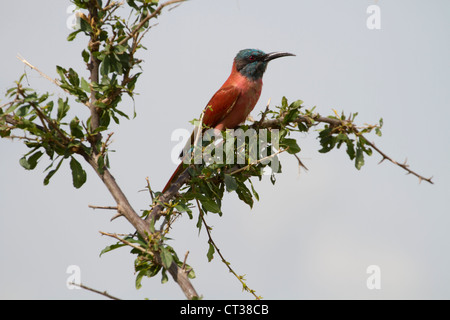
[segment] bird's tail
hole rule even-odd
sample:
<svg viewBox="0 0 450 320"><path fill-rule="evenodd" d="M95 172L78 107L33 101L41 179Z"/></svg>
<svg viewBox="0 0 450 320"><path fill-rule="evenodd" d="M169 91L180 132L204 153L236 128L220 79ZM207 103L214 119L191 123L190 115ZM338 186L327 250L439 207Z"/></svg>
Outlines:
<svg viewBox="0 0 450 320"><path fill-rule="evenodd" d="M168 190L171 185L179 176L183 171L183 162L181 162L176 169L172 175L169 180L166 184L162 192L163 193Z"/></svg>

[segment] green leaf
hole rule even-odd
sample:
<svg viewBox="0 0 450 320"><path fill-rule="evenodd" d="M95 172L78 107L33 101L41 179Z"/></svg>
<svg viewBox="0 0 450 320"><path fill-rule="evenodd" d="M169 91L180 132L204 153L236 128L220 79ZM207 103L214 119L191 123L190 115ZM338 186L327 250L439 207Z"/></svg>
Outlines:
<svg viewBox="0 0 450 320"><path fill-rule="evenodd" d="M238 186L236 181L235 177L232 176L228 174L225 174L224 180L226 188L228 192L231 192L237 189Z"/></svg>
<svg viewBox="0 0 450 320"><path fill-rule="evenodd" d="M110 245L106 247L100 252L99 256L102 256L103 254L111 251L121 247L126 246L126 244L119 242L121 243L115 243L117 244Z"/></svg>
<svg viewBox="0 0 450 320"><path fill-rule="evenodd" d="M80 163L73 157L71 157L70 166L72 173L73 183L74 187L78 189L79 188L86 182L87 178L86 172L83 169Z"/></svg>
<svg viewBox="0 0 450 320"><path fill-rule="evenodd" d="M301 150L297 143L296 139L286 138L280 142L280 146L285 147L283 148L288 148L287 151L290 154L294 154L300 152Z"/></svg>
<svg viewBox="0 0 450 320"><path fill-rule="evenodd" d="M63 119L66 115L70 108L70 107L68 104L68 99L67 97L65 101L61 98L59 98L58 101L57 120L59 121Z"/></svg>
<svg viewBox="0 0 450 320"><path fill-rule="evenodd" d="M173 262L173 258L172 255L168 249L164 247L162 247L160 253L162 263L164 267L164 268L168 269L172 263Z"/></svg>
<svg viewBox="0 0 450 320"><path fill-rule="evenodd" d="M77 73L71 68L69 68L68 75L68 79L71 84L76 87L78 87L80 83L79 77Z"/></svg>
<svg viewBox="0 0 450 320"><path fill-rule="evenodd" d="M139 7L135 4L134 0L127 0L127 4L136 10L139 11Z"/></svg>
<svg viewBox="0 0 450 320"><path fill-rule="evenodd" d="M252 194L245 184L245 183L239 180L237 180L238 184L238 188L236 190L237 195L238 193L238 197L252 208L253 206L254 200L253 202Z"/></svg>
<svg viewBox="0 0 450 320"><path fill-rule="evenodd" d="M101 154L98 158L97 163L98 167L98 171L102 176L104 173L104 164L105 166L104 159L104 158Z"/></svg>
<svg viewBox="0 0 450 320"><path fill-rule="evenodd" d="M376 135L380 136L381 138L382 134L382 133L379 127L376 127L375 130Z"/></svg>
<svg viewBox="0 0 450 320"><path fill-rule="evenodd" d="M90 55L89 51L85 50L82 51L82 56L85 63L88 63L90 56Z"/></svg>
<svg viewBox="0 0 450 320"><path fill-rule="evenodd" d="M213 213L221 213L221 210L217 203L212 199L205 197L199 197L199 199L201 203L204 210L205 211Z"/></svg>
<svg viewBox="0 0 450 320"><path fill-rule="evenodd" d="M346 142L347 148L346 152L352 161L354 159L356 155L355 153L354 140L348 138L345 142Z"/></svg>
<svg viewBox="0 0 450 320"><path fill-rule="evenodd" d="M136 289L140 289L142 286L141 282L143 277L146 275L146 271L145 270L141 270L137 275L135 281L135 287Z"/></svg>
<svg viewBox="0 0 450 320"><path fill-rule="evenodd" d="M145 248L147 247L147 243L139 236L138 235L138 239L136 239L132 236L125 236L123 239L129 242L137 244L142 247Z"/></svg>
<svg viewBox="0 0 450 320"><path fill-rule="evenodd" d="M78 33L82 31L83 30L79 29L69 34L68 38L67 36L67 41L73 41L76 37Z"/></svg>
<svg viewBox="0 0 450 320"><path fill-rule="evenodd" d="M364 164L364 157L363 150L359 143L356 150L355 165L355 166L359 171Z"/></svg>
<svg viewBox="0 0 450 320"><path fill-rule="evenodd" d="M185 265L187 270L189 270L190 268L190 270L187 276L188 276L189 279L195 279L196 277L196 275L193 268L187 264Z"/></svg>
<svg viewBox="0 0 450 320"><path fill-rule="evenodd" d="M175 209L181 213L186 212L188 215L191 220L193 218L192 211L189 207L187 203L178 203L175 207Z"/></svg>
<svg viewBox="0 0 450 320"><path fill-rule="evenodd" d="M84 33L92 32L92 28L91 27L87 21L83 19L80 19L80 30L86 32Z"/></svg>
<svg viewBox="0 0 450 320"><path fill-rule="evenodd" d="M127 46L121 45L116 45L114 48L115 53L119 54L120 55L124 53L128 48Z"/></svg>
<svg viewBox="0 0 450 320"><path fill-rule="evenodd" d="M286 97L284 95L282 98L282 106L283 108L287 108L288 106L288 101Z"/></svg>
<svg viewBox="0 0 450 320"><path fill-rule="evenodd" d="M38 151L28 158L28 163L30 166L30 170L34 169L36 167L38 159L44 154L40 151Z"/></svg>
<svg viewBox="0 0 450 320"><path fill-rule="evenodd" d="M16 111L16 115L20 117L23 117L27 115L29 110L31 109L31 105L25 105L21 107Z"/></svg>
<svg viewBox="0 0 450 320"><path fill-rule="evenodd" d="M300 108L303 103L303 101L301 100L297 100L293 102L289 105L289 108L293 109L297 109Z"/></svg>
<svg viewBox="0 0 450 320"><path fill-rule="evenodd" d="M247 181L249 181L251 186L252 192L257 201L259 201L259 195L254 188L252 181L250 179Z"/></svg>
<svg viewBox="0 0 450 320"><path fill-rule="evenodd" d="M138 73L134 75L129 82L128 81L127 88L131 91L133 91L135 87L136 82L141 74L142 73Z"/></svg>
<svg viewBox="0 0 450 320"><path fill-rule="evenodd" d="M89 82L82 77L81 80L81 87L85 92L89 93L91 92L91 88Z"/></svg>
<svg viewBox="0 0 450 320"><path fill-rule="evenodd" d="M71 135L75 137L80 139L84 137L84 135L82 131L82 127L79 124L80 121L79 120L76 116L70 123L70 125Z"/></svg>
<svg viewBox="0 0 450 320"><path fill-rule="evenodd" d="M107 55L103 60L100 67L100 71L101 75L106 76L108 75L110 68L110 60L111 60L109 55Z"/></svg>
<svg viewBox="0 0 450 320"><path fill-rule="evenodd" d="M163 284L168 282L169 279L166 272L166 269L163 269L161 273L162 273L161 283Z"/></svg>
<svg viewBox="0 0 450 320"><path fill-rule="evenodd" d="M270 177L270 180L273 185L276 183L276 177L274 173L272 173Z"/></svg>
<svg viewBox="0 0 450 320"><path fill-rule="evenodd" d="M135 263L135 269L138 273L136 277L135 284L136 289L140 289L142 286L141 281L144 276L149 278L153 277L158 274L159 270L161 270L161 266L146 261L144 262L139 262L136 266L136 261ZM140 261L139 258L135 260Z"/></svg>
<svg viewBox="0 0 450 320"><path fill-rule="evenodd" d="M320 143L322 147L323 148L319 150L319 152L324 153L326 153L333 149L336 144L337 140L331 133L332 129L329 127L319 132Z"/></svg>
<svg viewBox="0 0 450 320"><path fill-rule="evenodd" d="M18 102L17 104L13 104L7 109L5 109L7 110L3 112L7 114L11 113L21 105Z"/></svg>
<svg viewBox="0 0 450 320"><path fill-rule="evenodd" d="M61 165L64 160L64 158L62 158L55 169L50 171L44 179L44 185L48 185L49 182L52 177L59 169Z"/></svg>
<svg viewBox="0 0 450 320"><path fill-rule="evenodd" d="M213 258L215 251L214 245L210 242L209 243L209 248L207 254L208 262L210 262Z"/></svg>
<svg viewBox="0 0 450 320"><path fill-rule="evenodd" d="M31 166L30 165L25 157L22 157L19 161L20 165L27 170L31 170Z"/></svg>
<svg viewBox="0 0 450 320"><path fill-rule="evenodd" d="M65 82L65 73L68 71L66 70L62 67L60 66L56 66L57 70L57 72L59 75L62 81Z"/></svg>

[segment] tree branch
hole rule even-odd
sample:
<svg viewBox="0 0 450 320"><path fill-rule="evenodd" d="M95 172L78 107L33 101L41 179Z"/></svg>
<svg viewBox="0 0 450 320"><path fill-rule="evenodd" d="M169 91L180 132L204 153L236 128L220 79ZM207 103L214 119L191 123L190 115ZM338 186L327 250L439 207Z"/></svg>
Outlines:
<svg viewBox="0 0 450 320"><path fill-rule="evenodd" d="M209 237L208 243L209 243L213 246L225 265L226 265L230 273L232 273L241 283L243 287L243 290L250 292L256 299L256 300L260 300L262 298L255 294L255 290L250 289L244 281L244 280L243 276L238 275L231 267L229 262L225 260L225 259L220 250L212 238L210 230L212 229L207 225L204 215L203 211L197 199L196 200L198 209L199 209L202 222L205 227L207 233L208 239Z"/></svg>
<svg viewBox="0 0 450 320"><path fill-rule="evenodd" d="M127 219L143 239L148 239L150 232L150 221L146 221L139 216L133 208L122 190L117 183L115 179L106 166L99 170L98 159L106 150L108 138L101 148L98 143L102 140L102 136L99 132L94 135L87 138L90 142L91 148L80 148L73 152L82 156L94 170L107 188L117 204L116 210ZM90 26L88 47L90 54L90 59L87 64L90 75L90 81L91 85L89 101L82 102L90 108L90 124L88 132L93 133L99 128L101 115L102 115L98 100L99 94L94 86L100 83L100 68L101 62L98 57L101 47L102 42L100 37L104 23L100 18L99 11L99 2L96 0L89 0L87 7L89 14L86 21ZM173 262L167 270L178 284L188 299L192 299L199 296L188 278L188 272ZM119 44L125 44L130 38L138 36L140 31L146 22L160 14L163 8L172 4L183 2L187 0L171 0L158 6L152 13L147 15ZM51 119L45 119L45 116L40 111L38 106L32 105L42 122L42 126L36 124L35 127L43 131L49 131L50 128L46 128L47 122L60 135L64 145L60 147L67 146L68 142L65 136L61 135L59 128L54 128L54 124ZM16 57L27 66L38 72L42 76L54 84L61 88L61 83L57 80L53 79L32 65L21 57ZM14 115L2 114L0 119L13 127L22 124L22 119L16 120ZM131 79L128 76L129 69L125 74L123 79L122 86L126 86ZM109 96L109 100L100 102L113 101L116 96L122 91L115 91ZM154 257L157 262L162 265L162 260L158 252L155 252ZM133 53L137 48L137 42L132 47ZM130 57L133 66L133 54ZM141 37L138 42L143 38Z"/></svg>
<svg viewBox="0 0 450 320"><path fill-rule="evenodd" d="M27 66L36 71L43 77L53 83L57 86L60 87L61 84L60 84L58 80L54 79L47 75L37 68L30 63L26 60L19 54L15 57Z"/></svg>
<svg viewBox="0 0 450 320"><path fill-rule="evenodd" d="M152 12L154 13L149 14L136 26L132 32L127 35L124 39L119 42L119 46L124 44L130 39L135 36L135 34L139 33L139 30L151 19L159 15L164 7L174 4L184 2L188 0L172 0L161 4Z"/></svg>
<svg viewBox="0 0 450 320"><path fill-rule="evenodd" d="M122 300L109 294L105 291L101 291L91 288L80 283L81 284L78 284L74 282L73 282L69 284L74 285L86 290L89 291L102 295L112 300Z"/></svg>
<svg viewBox="0 0 450 320"><path fill-rule="evenodd" d="M172 277L178 284L182 289L188 299L192 299L198 297L198 295L187 276L191 270L185 270L184 266L180 267L173 261L168 270ZM101 234L109 236L115 238L123 243L143 252L151 255L154 257L158 264L162 265L162 261L160 255L155 252L151 252L141 247L134 244L119 237L115 234L112 234L100 231Z"/></svg>
<svg viewBox="0 0 450 320"><path fill-rule="evenodd" d="M15 57L27 66L39 73L42 77L53 83L53 84L57 86L64 91L69 94L71 94L69 91L63 88L61 88L61 83L56 79L54 79L49 76L39 69L26 60L19 54ZM88 107L90 107L89 102L81 102L84 104Z"/></svg>
<svg viewBox="0 0 450 320"><path fill-rule="evenodd" d="M90 40L88 45L90 53L90 61L88 65L88 69L90 72L91 89L90 102L89 107L91 115L90 128L90 132L94 132L98 128L100 124L100 110L97 106L97 92L93 88L93 84L99 84L99 72L100 60L96 56L99 50L99 46L98 35L100 34L98 28L99 23L98 18L97 0L91 0L88 5L89 11L89 21L92 21L91 24L92 31L90 33ZM95 154L100 150L96 150L96 142L102 139L101 133L97 133L94 137L93 141L90 142Z"/></svg>
<svg viewBox="0 0 450 320"><path fill-rule="evenodd" d="M189 168L193 168L193 165L191 165L182 172L178 177L175 182L173 182L167 191L162 194L157 198L158 204L155 205L147 217L145 222L149 223L153 220L157 221L162 214L164 209L164 204L168 202L176 196L181 187L189 181L191 177L189 173Z"/></svg>
<svg viewBox="0 0 450 320"><path fill-rule="evenodd" d="M400 163L394 160L379 149L374 143L369 141L365 136L361 134L354 124L350 121L331 118L321 116L318 114L313 114L310 116L304 116L300 115L289 123L304 123L310 126L314 125L316 123L326 123L333 127L344 126L349 126L354 134L363 137L371 147L379 153L382 157L380 163L387 160L405 170L408 174L412 174L418 178L420 183L423 180L431 184L435 184L432 181L432 177L428 178L421 175L410 169L406 163ZM256 123L252 125L252 127L265 128L280 128L284 122L284 117L279 117L281 118L270 120L265 120L260 123Z"/></svg>
<svg viewBox="0 0 450 320"><path fill-rule="evenodd" d="M89 208L96 209L112 210L118 210L118 207L116 206L100 206L88 205Z"/></svg>
<svg viewBox="0 0 450 320"><path fill-rule="evenodd" d="M107 168L103 168L102 173L98 169L97 157L100 151L96 146L96 142L102 139L101 135L99 132L91 142L93 152L91 156L83 152L82 154L85 159L93 168L99 177L103 182L113 197L117 204L117 211L127 219L144 239L147 239L150 232L149 225L149 221L144 221L135 211L112 175ZM91 57L88 66L90 73L91 87L90 106L91 116L90 129L92 133L100 126L100 110L97 106L97 93L91 85L99 83L99 72L100 60L95 56L99 49L99 43L98 38L101 21L97 21L98 17L97 0L91 0L88 5L89 11L89 21L91 21L92 32L90 34L89 48ZM168 270L172 277L178 284L188 299L191 299L198 296L194 288L188 278L186 273L173 262ZM159 6L153 13L149 15L125 38L118 44L124 44L129 39L150 19L158 15L165 6L186 0L177 0L175 1L169 1ZM161 259L159 254L155 254L156 259L161 265Z"/></svg>
<svg viewBox="0 0 450 320"><path fill-rule="evenodd" d="M135 211L129 202L127 198L107 168L104 168L103 173L99 172L97 163L92 156L85 154L82 154L85 159L92 167L103 182L113 197L117 204L117 211L127 219L141 236L142 238L147 239L150 232L149 227L150 221L144 221ZM178 284L185 295L189 300L199 296L189 279L186 272L174 262L173 262L168 270L172 277ZM155 253L155 258L158 263L162 265L162 261L159 254Z"/></svg>

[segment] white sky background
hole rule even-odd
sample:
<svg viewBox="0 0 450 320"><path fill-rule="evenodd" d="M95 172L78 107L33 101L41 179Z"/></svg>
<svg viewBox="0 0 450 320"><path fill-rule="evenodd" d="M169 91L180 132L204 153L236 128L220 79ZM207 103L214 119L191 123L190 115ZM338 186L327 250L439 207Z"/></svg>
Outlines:
<svg viewBox="0 0 450 320"><path fill-rule="evenodd" d="M331 108L358 113L357 123L374 123L384 117L383 137L370 137L387 154L400 161L406 158L413 169L426 176L434 176L435 186L422 182L388 162L378 165L379 155L366 158L366 165L358 172L342 148L324 155L317 152L319 145L316 132L298 136L303 160L310 171L298 173L296 159L282 155L283 174L278 175L275 187L267 180L254 183L261 199L251 210L232 193L225 196L222 219L210 213L207 223L214 227L213 236L221 251L238 274L246 274L247 283L257 294L269 299L385 299L450 298L450 183L448 129L450 90L450 1L338 1L192 0L161 16L158 25L147 34L145 45L149 50L141 53L144 71L137 86L136 119L122 122L114 131L111 159L112 172L136 209L146 209L150 201L147 193L142 192L147 175L154 189L161 189L177 165L170 162L172 130L189 127L188 121L198 116L203 107L228 76L235 53L244 48L257 48L267 51L288 51L298 55L271 61L265 75L262 96L252 115L257 116L270 97L274 106L284 94L289 100L301 99L324 115L331 114ZM126 233L133 229L123 218L110 223L111 212L89 210L88 205L114 205L112 199L93 171L85 165L89 179L81 191L73 188L68 163L54 176L49 186L43 187L44 169L48 164L44 156L35 171L25 171L18 163L27 148L17 141L0 140L0 299L98 299L103 297L83 290L67 290L66 283L68 265L79 265L82 283L125 299L184 299L184 295L172 279L166 284L160 285L160 277L143 280L143 289L134 288L133 257L125 248L98 257L99 252L114 239L101 237L98 231ZM51 76L56 77L56 65L74 68L87 79L80 55L87 39L82 36L70 43L65 40L70 31L66 26L68 1L3 1L0 8L1 66L0 90L2 95L24 71L24 65L14 57L17 53ZM181 257L189 250L188 262L196 270L195 289L207 299L251 299L217 256L208 264L206 256L208 246L204 230L199 236L193 220L183 217L174 225L172 245ZM56 99L67 95L27 67L28 81L32 88L53 92ZM376 3L381 7L381 31L366 28L367 7ZM381 290L369 290L366 284L370 264L381 267ZM72 109L86 116L85 106L73 105ZM122 110L132 113L132 105L123 104Z"/></svg>

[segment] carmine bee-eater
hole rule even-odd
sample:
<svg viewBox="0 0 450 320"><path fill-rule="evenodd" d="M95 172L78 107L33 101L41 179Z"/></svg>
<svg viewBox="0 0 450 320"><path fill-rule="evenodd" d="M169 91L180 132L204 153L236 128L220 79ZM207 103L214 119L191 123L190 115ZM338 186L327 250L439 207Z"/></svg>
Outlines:
<svg viewBox="0 0 450 320"><path fill-rule="evenodd" d="M264 53L263 51L255 49L245 49L238 52L234 60L230 76L228 78L219 90L212 97L205 108L202 122L205 126L219 130L234 129L246 120L248 116L255 106L260 96L263 84L262 78L269 61L280 57L289 56L294 56L294 54L283 52ZM177 168L162 191L165 192L181 173L183 169L183 162Z"/></svg>

